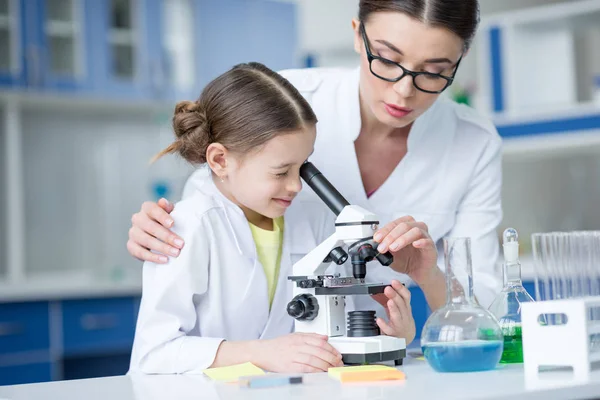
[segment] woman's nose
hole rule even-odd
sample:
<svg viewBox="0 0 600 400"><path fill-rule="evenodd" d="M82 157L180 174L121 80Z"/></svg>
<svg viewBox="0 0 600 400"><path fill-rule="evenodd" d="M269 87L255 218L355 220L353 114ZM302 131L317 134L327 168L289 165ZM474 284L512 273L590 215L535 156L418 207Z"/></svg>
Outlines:
<svg viewBox="0 0 600 400"><path fill-rule="evenodd" d="M403 78L393 84L393 87L396 92L404 98L406 98L414 96L416 89L414 85L412 76L406 74Z"/></svg>

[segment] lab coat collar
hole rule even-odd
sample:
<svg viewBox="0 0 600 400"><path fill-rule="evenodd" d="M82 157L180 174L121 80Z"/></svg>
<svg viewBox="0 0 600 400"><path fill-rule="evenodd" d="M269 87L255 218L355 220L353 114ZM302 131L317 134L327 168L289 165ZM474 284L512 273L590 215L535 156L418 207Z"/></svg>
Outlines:
<svg viewBox="0 0 600 400"><path fill-rule="evenodd" d="M250 228L249 223L240 207L224 196L216 186L210 174L203 182L199 189L205 194L213 198L219 207L223 209L224 215L227 220L231 230L231 235L240 254L249 256L257 260L257 252ZM303 254L313 249L317 244L310 224L302 210L303 208L303 203L301 199L297 199L286 212L284 216L284 245L282 251L282 267L284 262L284 257L289 257L289 252L294 253Z"/></svg>
<svg viewBox="0 0 600 400"><path fill-rule="evenodd" d="M360 67L357 67L346 74L338 91L338 97L336 105L343 131L347 133L352 142L356 140L360 132L362 123L361 119L360 106L359 79L360 79Z"/></svg>
<svg viewBox="0 0 600 400"><path fill-rule="evenodd" d="M231 230L231 236L239 253L253 259L257 259L257 253L255 244L253 240L249 224L241 208L226 197L222 193L217 187L214 182L210 173L198 190L214 199L217 204L222 208L225 218ZM239 228L234 228L234 226Z"/></svg>

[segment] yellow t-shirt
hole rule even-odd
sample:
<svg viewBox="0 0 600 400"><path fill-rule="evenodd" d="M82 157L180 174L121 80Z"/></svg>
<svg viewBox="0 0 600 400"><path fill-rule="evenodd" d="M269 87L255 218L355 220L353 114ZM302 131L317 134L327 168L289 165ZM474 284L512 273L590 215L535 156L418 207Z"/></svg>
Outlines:
<svg viewBox="0 0 600 400"><path fill-rule="evenodd" d="M267 281L270 307L276 290L280 266L283 237L284 220L282 216L273 220L273 231L265 230L249 223L257 250L258 259L262 264Z"/></svg>

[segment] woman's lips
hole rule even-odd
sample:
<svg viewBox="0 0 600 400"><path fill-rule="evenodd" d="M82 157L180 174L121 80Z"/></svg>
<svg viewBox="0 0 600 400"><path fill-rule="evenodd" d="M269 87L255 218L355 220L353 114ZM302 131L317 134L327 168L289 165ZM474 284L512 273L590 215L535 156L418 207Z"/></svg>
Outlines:
<svg viewBox="0 0 600 400"><path fill-rule="evenodd" d="M412 112L413 110L409 108L403 107L398 106L386 103L384 103L386 110L392 117L397 118L402 118L406 116Z"/></svg>

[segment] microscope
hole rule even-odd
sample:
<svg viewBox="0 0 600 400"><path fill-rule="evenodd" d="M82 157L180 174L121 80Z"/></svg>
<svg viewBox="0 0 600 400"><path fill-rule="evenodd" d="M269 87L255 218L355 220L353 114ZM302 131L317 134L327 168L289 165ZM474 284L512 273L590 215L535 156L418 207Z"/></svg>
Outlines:
<svg viewBox="0 0 600 400"><path fill-rule="evenodd" d="M350 311L346 317L346 296L382 294L387 284L365 284L366 264L371 261L376 260L384 266L389 266L393 260L391 253L379 254L376 249L378 245L373 239L373 235L378 228L379 221L376 215L356 205L351 205L333 186L311 162L305 162L300 169L301 177L336 215L335 232L313 250L293 265L292 275L287 278L293 282L293 299L287 304L287 313L295 319L295 332L323 334L329 336L329 343L342 354L342 359L345 364L365 364L388 361L394 361L395 365L401 365L406 353L406 339L382 335L376 323L375 311ZM352 276L327 275L326 271L331 264L344 265L349 259L352 266Z"/></svg>

